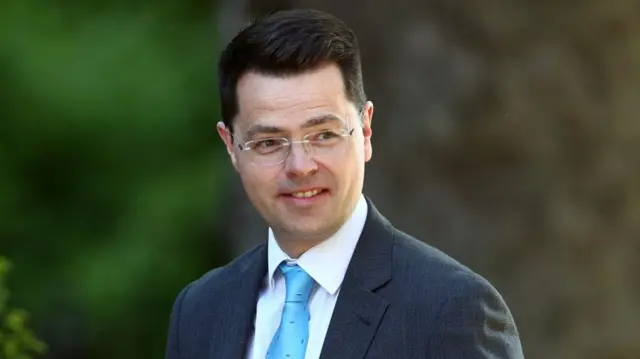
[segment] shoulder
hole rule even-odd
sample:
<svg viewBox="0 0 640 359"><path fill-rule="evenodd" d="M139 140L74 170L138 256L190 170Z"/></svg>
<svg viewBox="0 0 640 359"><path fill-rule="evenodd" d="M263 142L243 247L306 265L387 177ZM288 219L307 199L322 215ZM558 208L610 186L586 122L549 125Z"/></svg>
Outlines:
<svg viewBox="0 0 640 359"><path fill-rule="evenodd" d="M486 358L486 352L494 353L501 358L523 358L522 349L516 324L513 315L499 292L487 279L436 248L398 231L394 235L394 268L401 283L399 291L409 298L404 303L403 307L408 308L419 325L427 324L431 337L427 341L430 352L441 353L445 357Z"/></svg>
<svg viewBox="0 0 640 359"><path fill-rule="evenodd" d="M393 229L394 236L393 258L394 278L406 283L414 291L418 298L422 297L421 293L428 294L431 299L440 302L444 302L456 297L475 297L480 294L488 294L499 295L494 286L483 276L439 249L396 229Z"/></svg>
<svg viewBox="0 0 640 359"><path fill-rule="evenodd" d="M393 263L394 273L392 282L397 282L395 293L391 295L401 312L409 318L408 322L430 334L427 339L422 338L430 353L440 353L438 357L473 358L487 358L486 353L493 353L502 358L523 358L522 349L516 324L508 306L494 286L482 276L438 249L394 229L394 238Z"/></svg>
<svg viewBox="0 0 640 359"><path fill-rule="evenodd" d="M264 244L255 247L236 258L227 264L210 270L188 284L183 288L178 295L176 302L181 302L182 306L199 302L202 298L209 298L218 293L224 293L225 289L230 281L239 278L246 269L256 261L260 260L260 256L263 255L266 246Z"/></svg>

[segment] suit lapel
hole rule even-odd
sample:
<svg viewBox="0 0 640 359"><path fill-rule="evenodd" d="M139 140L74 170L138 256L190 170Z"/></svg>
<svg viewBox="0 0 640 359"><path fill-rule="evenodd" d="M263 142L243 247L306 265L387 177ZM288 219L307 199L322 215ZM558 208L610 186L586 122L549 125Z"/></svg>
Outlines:
<svg viewBox="0 0 640 359"><path fill-rule="evenodd" d="M239 275L229 281L223 294L225 298L211 298L209 305L215 315L212 319L213 323L210 351L210 359L245 358L246 351L254 326L257 298L267 271L267 255L266 246L262 246L255 254L257 258L252 258L244 268L240 270Z"/></svg>
<svg viewBox="0 0 640 359"><path fill-rule="evenodd" d="M367 197L368 213L364 228L346 273L322 349L320 359L363 359L389 304L385 299L376 295L375 291L391 279L392 255L392 242L393 236L391 226L379 213Z"/></svg>

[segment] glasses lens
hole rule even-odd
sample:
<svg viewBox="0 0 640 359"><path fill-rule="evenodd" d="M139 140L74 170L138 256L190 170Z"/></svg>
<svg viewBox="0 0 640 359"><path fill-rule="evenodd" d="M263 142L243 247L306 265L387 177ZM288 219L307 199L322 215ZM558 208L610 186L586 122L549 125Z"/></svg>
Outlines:
<svg viewBox="0 0 640 359"><path fill-rule="evenodd" d="M340 130L330 130L309 134L307 138L309 141L309 146L311 154L317 157L325 157L341 155L345 153L347 146L348 139L346 131Z"/></svg>
<svg viewBox="0 0 640 359"><path fill-rule="evenodd" d="M263 166L275 165L281 163L285 160L289 153L290 146L286 139L278 138L272 138L270 139L264 139L251 142L249 146L250 149L249 154L253 163Z"/></svg>
<svg viewBox="0 0 640 359"><path fill-rule="evenodd" d="M291 148L293 144L299 145L304 144L302 149L308 156L315 157L335 157L345 153L348 146L348 139L351 133L341 129L331 129L307 134L302 142L290 142L284 138L270 138L253 141L246 144L251 161L255 164L261 166L269 166L282 164L290 154Z"/></svg>
<svg viewBox="0 0 640 359"><path fill-rule="evenodd" d="M269 138L265 139L262 139L250 142L249 147L251 151L257 154L264 156L274 155L281 151L287 144L286 140L282 138Z"/></svg>

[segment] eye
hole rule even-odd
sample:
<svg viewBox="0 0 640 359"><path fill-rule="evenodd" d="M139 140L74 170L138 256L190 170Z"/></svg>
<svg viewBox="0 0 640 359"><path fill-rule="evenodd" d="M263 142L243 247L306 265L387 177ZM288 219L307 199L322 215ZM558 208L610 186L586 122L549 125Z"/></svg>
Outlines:
<svg viewBox="0 0 640 359"><path fill-rule="evenodd" d="M340 136L337 132L328 130L329 131L324 131L316 133L316 134L311 137L311 140L316 141L326 141L338 138Z"/></svg>
<svg viewBox="0 0 640 359"><path fill-rule="evenodd" d="M263 139L254 141L251 145L251 149L260 154L268 154L281 149L284 145L285 140L278 138L269 138L267 139Z"/></svg>

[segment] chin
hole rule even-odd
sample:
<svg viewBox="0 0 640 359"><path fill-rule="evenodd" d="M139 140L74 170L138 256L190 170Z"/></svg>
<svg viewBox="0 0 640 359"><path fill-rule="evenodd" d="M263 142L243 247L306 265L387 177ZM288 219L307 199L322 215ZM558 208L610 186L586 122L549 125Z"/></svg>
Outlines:
<svg viewBox="0 0 640 359"><path fill-rule="evenodd" d="M321 219L317 218L313 218L312 220L308 221L303 220L296 223L289 223L283 227L294 239L297 237L302 239L304 238L308 238L312 240L316 240L320 239L323 240L334 234L340 227L340 225L335 226L336 219L334 218L329 219L325 218Z"/></svg>
<svg viewBox="0 0 640 359"><path fill-rule="evenodd" d="M302 237L310 237L319 235L326 231L326 229L323 223L310 223L304 224L298 223L291 225L286 225L285 227L289 233L295 236Z"/></svg>
<svg viewBox="0 0 640 359"><path fill-rule="evenodd" d="M302 211L291 211L285 207L278 208L278 210L270 213L272 215L270 223L280 228L280 231L287 234L292 237L314 237L331 235L337 230L344 221L343 216L339 215L340 208L330 208L333 206L327 206L320 208L308 212Z"/></svg>

